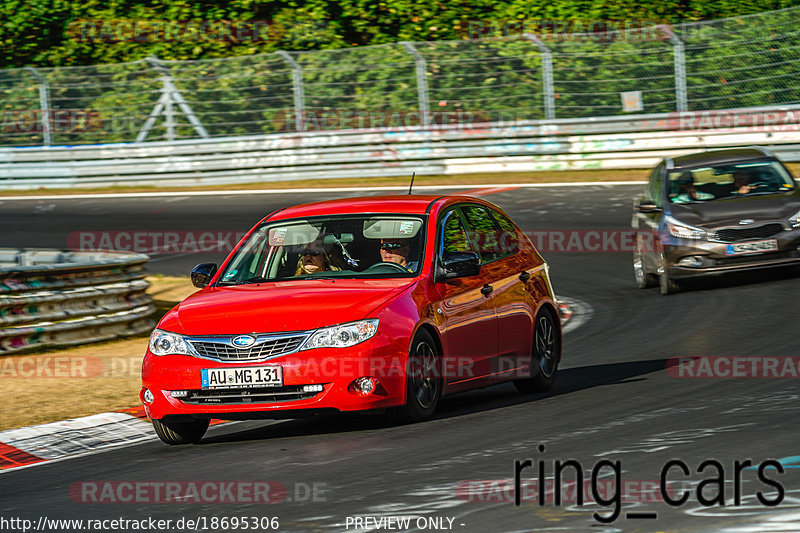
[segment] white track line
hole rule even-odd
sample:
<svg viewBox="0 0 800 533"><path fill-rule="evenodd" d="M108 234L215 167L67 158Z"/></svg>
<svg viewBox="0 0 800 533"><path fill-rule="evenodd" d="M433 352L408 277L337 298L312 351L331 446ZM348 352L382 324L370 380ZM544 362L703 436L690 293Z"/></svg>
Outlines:
<svg viewBox="0 0 800 533"><path fill-rule="evenodd" d="M0 196L1 201L80 199L150 198L169 197L252 195L261 194L295 194L347 192L386 191L407 191L409 187L402 185L396 186L350 187L305 188L285 189L225 190L144 192L48 195L22 196ZM645 185L646 181L599 181L597 182L537 183L435 185L421 185L413 187L415 191L464 190L475 190L485 188L540 188L563 187L610 186L623 185Z"/></svg>

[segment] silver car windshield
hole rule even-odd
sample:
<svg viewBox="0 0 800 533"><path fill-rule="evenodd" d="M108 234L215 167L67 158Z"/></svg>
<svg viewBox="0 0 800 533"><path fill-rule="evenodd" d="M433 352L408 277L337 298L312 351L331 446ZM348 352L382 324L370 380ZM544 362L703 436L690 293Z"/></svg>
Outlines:
<svg viewBox="0 0 800 533"><path fill-rule="evenodd" d="M703 202L755 195L780 193L793 190L795 186L793 179L777 161L755 161L721 166L705 167L670 172L668 186L668 197L670 202L675 204Z"/></svg>
<svg viewBox="0 0 800 533"><path fill-rule="evenodd" d="M256 229L230 260L219 277L218 285L234 285L275 281L332 278L368 278L411 277L419 273L423 257L425 219L419 216L390 214L367 214L284 220L266 223Z"/></svg>

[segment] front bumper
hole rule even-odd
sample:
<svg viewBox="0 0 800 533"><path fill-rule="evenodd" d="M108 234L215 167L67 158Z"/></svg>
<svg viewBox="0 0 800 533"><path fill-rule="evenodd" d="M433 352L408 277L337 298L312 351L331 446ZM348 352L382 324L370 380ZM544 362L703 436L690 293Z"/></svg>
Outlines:
<svg viewBox="0 0 800 533"><path fill-rule="evenodd" d="M730 255L726 253L729 245L735 243L726 243L703 240L693 240L669 238L664 241L663 249L669 276L674 279L679 279L702 276L720 275L731 272L788 266L800 264L800 228L782 232L783 233L771 238L777 240L778 246L778 251L740 255ZM685 257L696 257L700 259L702 264L698 266L683 266L678 263Z"/></svg>
<svg viewBox="0 0 800 533"><path fill-rule="evenodd" d="M155 356L148 351L145 356L142 369L142 398L147 416L152 419L187 417L230 419L257 418L283 418L290 414L331 410L352 411L379 409L403 404L405 400L405 383L408 347L399 340L389 340L379 335L353 347L341 349L325 348L297 352L260 362L222 362L183 355ZM284 387L251 389L241 388L203 389L201 383L201 369L259 366L280 365L283 370ZM356 392L351 385L358 377L374 377L379 382L374 392L366 396ZM303 392L304 385L323 385L323 392ZM189 398L172 397L171 391L188 391ZM144 390L149 390L154 398L152 402L144 402Z"/></svg>

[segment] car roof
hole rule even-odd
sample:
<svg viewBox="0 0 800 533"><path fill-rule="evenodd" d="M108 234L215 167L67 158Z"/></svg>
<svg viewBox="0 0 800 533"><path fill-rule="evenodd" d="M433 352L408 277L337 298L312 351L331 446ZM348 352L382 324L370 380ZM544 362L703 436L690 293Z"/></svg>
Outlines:
<svg viewBox="0 0 800 533"><path fill-rule="evenodd" d="M747 148L737 148L705 151L672 158L673 168L687 168L701 166L712 166L728 164L757 159L776 159L769 151L759 147L749 147Z"/></svg>
<svg viewBox="0 0 800 533"><path fill-rule="evenodd" d="M465 196L419 195L387 195L347 198L308 203L286 208L278 211L267 217L272 220L279 219L308 217L324 215L343 214L378 213L390 213L423 214L429 212L436 201L447 202L452 199L466 201L474 201L478 199Z"/></svg>

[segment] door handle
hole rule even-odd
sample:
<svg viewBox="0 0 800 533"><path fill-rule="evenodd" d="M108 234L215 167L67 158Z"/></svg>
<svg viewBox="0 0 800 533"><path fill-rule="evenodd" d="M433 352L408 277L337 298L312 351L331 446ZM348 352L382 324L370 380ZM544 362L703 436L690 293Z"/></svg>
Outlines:
<svg viewBox="0 0 800 533"><path fill-rule="evenodd" d="M531 276L529 272L525 271L524 271L519 275L519 279L523 282L527 282L530 278Z"/></svg>
<svg viewBox="0 0 800 533"><path fill-rule="evenodd" d="M481 293L485 295L488 295L493 291L493 287L491 285L485 284L481 289Z"/></svg>

